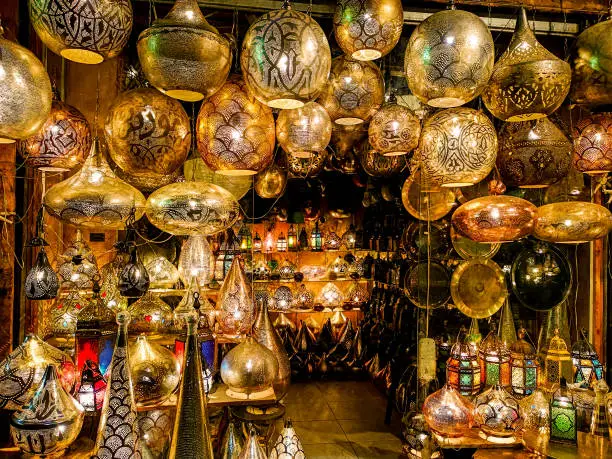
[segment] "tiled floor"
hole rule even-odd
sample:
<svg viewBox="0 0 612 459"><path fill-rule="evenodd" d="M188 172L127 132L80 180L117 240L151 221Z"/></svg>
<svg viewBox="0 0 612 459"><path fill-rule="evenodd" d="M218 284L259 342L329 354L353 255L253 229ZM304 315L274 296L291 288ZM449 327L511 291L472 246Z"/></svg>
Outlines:
<svg viewBox="0 0 612 459"><path fill-rule="evenodd" d="M284 401L286 408L286 417L291 419L304 447L306 455L309 459L330 458L400 458L401 444L399 436L400 426L399 417L395 415L390 426L384 424L386 400L369 381L328 381L324 382L293 383Z"/></svg>

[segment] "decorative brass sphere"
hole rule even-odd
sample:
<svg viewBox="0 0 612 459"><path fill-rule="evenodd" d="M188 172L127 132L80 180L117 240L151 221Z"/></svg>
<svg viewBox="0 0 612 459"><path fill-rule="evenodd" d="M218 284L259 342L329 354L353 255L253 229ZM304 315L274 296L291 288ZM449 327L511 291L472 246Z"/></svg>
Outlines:
<svg viewBox="0 0 612 459"><path fill-rule="evenodd" d="M253 175L267 167L272 162L275 143L275 125L271 109L257 100L247 89L244 81L239 76L231 76L219 91L202 104L197 121L197 134L198 148L204 161L209 168L218 173L230 175Z"/></svg>
<svg viewBox="0 0 612 459"><path fill-rule="evenodd" d="M42 42L54 52L71 61L86 64L98 64L119 54L127 43L131 33L133 22L133 12L130 0L73 0L69 1L59 0L28 0L31 23Z"/></svg>
<svg viewBox="0 0 612 459"><path fill-rule="evenodd" d="M269 199L279 197L284 192L287 181L287 174L288 173L275 164L273 164L255 176L254 188L256 192L260 197Z"/></svg>
<svg viewBox="0 0 612 459"><path fill-rule="evenodd" d="M315 102L309 102L302 107L289 110L281 110L276 121L276 136L280 145L284 151L296 157L305 158L309 158L320 152L324 151L330 141L332 132L332 122L327 112L322 106Z"/></svg>
<svg viewBox="0 0 612 459"><path fill-rule="evenodd" d="M336 124L345 125L353 125L367 122L382 105L384 94L384 81L380 70L373 62L363 61L358 61L343 55L333 59L330 76L326 86L317 101L326 109L330 117Z"/></svg>
<svg viewBox="0 0 612 459"><path fill-rule="evenodd" d="M612 228L612 215L606 207L595 203L576 201L569 202L559 202L546 205L537 208L535 216L534 236L542 240L555 243L579 243L588 242L606 236Z"/></svg>
<svg viewBox="0 0 612 459"><path fill-rule="evenodd" d="M291 9L289 2L285 2L282 9L270 11L253 22L244 37L240 59L242 72L250 92L261 102L271 107L285 109L299 108L316 97L322 89L328 78L331 64L331 54L326 35L317 22L308 15Z"/></svg>
<svg viewBox="0 0 612 459"><path fill-rule="evenodd" d="M156 20L151 27L143 31L138 38L137 49L140 62L145 75L151 84L169 96L186 101L194 102L209 97L219 90L226 80L231 66L231 51L229 42L219 34L217 30L208 23L201 12L196 0L176 0L173 7L165 18Z"/></svg>
<svg viewBox="0 0 612 459"><path fill-rule="evenodd" d="M573 164L578 171L590 174L599 174L612 171L612 113L599 113L585 117L575 124L572 134L574 141L574 145Z"/></svg>
<svg viewBox="0 0 612 459"><path fill-rule="evenodd" d="M0 26L0 54L1 58L0 87L0 143L12 143L16 140L26 139L36 134L48 118L52 104L51 82L44 66L32 52L16 43L3 38L4 30Z"/></svg>
<svg viewBox="0 0 612 459"><path fill-rule="evenodd" d="M525 8L520 8L514 33L507 49L494 66L489 84L482 93L482 99L488 109L495 117L511 122L531 120L548 116L559 107L569 92L571 77L571 66L550 52L539 43L529 27Z"/></svg>
<svg viewBox="0 0 612 459"><path fill-rule="evenodd" d="M374 149L384 156L404 155L413 150L418 146L421 130L420 120L407 108L392 101L391 103L384 106L375 114L370 122L368 133L370 143Z"/></svg>
<svg viewBox="0 0 612 459"><path fill-rule="evenodd" d="M179 101L165 95L153 88L139 88L119 94L108 113L105 125L105 132L111 158L123 172L133 177L160 181L177 170L185 161L190 148L191 135L189 118Z"/></svg>
<svg viewBox="0 0 612 459"><path fill-rule="evenodd" d="M326 149L310 158L303 158L297 157L291 154L286 154L286 158L287 170L292 176L300 178L308 178L316 176L322 171L327 159L329 155Z"/></svg>
<svg viewBox="0 0 612 459"><path fill-rule="evenodd" d="M162 187L178 181L181 176L179 169L170 174L164 175L154 174L148 173L150 174L127 173L122 170L115 164L109 162L110 165L114 172L118 177L144 193L150 193Z"/></svg>
<svg viewBox="0 0 612 459"><path fill-rule="evenodd" d="M572 100L578 104L597 105L605 105L612 104L612 39L612 15L608 19L592 26L583 31L578 37L575 44L576 54L574 61L574 69L572 81Z"/></svg>
<svg viewBox="0 0 612 459"><path fill-rule="evenodd" d="M334 18L334 30L336 41L344 53L354 59L366 61L377 59L388 54L398 42L401 36L403 25L403 12L401 0L339 0L336 6Z"/></svg>
<svg viewBox="0 0 612 459"><path fill-rule="evenodd" d="M444 187L460 187L472 185L484 179L494 167L498 148L497 135L493 124L482 112L468 108L453 108L438 112L426 120L422 130L421 145L419 149L422 168L425 177Z"/></svg>
<svg viewBox="0 0 612 459"><path fill-rule="evenodd" d="M367 174L374 177L389 177L402 171L406 166L406 161L404 157L400 156L384 156L378 153L376 150L372 149L368 141L366 140L361 143L358 156L362 167Z"/></svg>
<svg viewBox="0 0 612 459"><path fill-rule="evenodd" d="M570 166L573 147L571 143L564 134L548 117L535 120L515 123L505 122L499 132L499 149L496 161L497 167L504 182L507 186L518 186L522 188L543 188L555 183L565 177Z"/></svg>
<svg viewBox="0 0 612 459"><path fill-rule="evenodd" d="M493 70L494 60L494 43L490 32L484 22L477 16L466 11L450 9L433 14L420 23L413 32L407 44L404 61L404 68L410 90L423 102L434 107L446 108L460 106L472 100L482 92L487 84Z"/></svg>
<svg viewBox="0 0 612 459"><path fill-rule="evenodd" d="M47 119L37 133L21 142L20 148L28 166L47 171L68 171L83 164L91 148L91 134L89 124L81 112L75 108L58 100L53 100L50 114Z"/></svg>

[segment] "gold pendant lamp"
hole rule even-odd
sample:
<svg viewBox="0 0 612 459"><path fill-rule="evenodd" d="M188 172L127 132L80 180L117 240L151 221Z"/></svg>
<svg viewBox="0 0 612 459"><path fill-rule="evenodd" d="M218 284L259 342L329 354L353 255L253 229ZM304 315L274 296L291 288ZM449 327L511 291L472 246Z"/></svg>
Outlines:
<svg viewBox="0 0 612 459"><path fill-rule="evenodd" d="M241 176L237 175L233 176L227 175L212 171L204 162L201 158L197 149L192 149L187 160L183 163L183 174L187 180L191 180L203 182L208 182L221 187L227 190L238 200L245 196L250 189L252 184L252 176Z"/></svg>
<svg viewBox="0 0 612 459"><path fill-rule="evenodd" d="M289 109L302 107L305 103L314 99L322 89L328 78L331 64L331 53L325 32L311 16L292 9L289 1L285 0L281 9L268 12L253 22L244 37L240 59L242 71L249 91L261 102L273 108Z"/></svg>
<svg viewBox="0 0 612 459"><path fill-rule="evenodd" d="M559 107L569 92L571 79L571 66L547 50L539 43L529 26L525 8L521 7L517 17L515 30L508 48L496 63L488 85L482 95L483 101L490 112L497 118L512 122L532 120L548 116Z"/></svg>
<svg viewBox="0 0 612 459"><path fill-rule="evenodd" d="M287 172L275 164L273 164L255 176L254 191L261 197L265 199L270 199L279 197L284 193L287 182Z"/></svg>
<svg viewBox="0 0 612 459"><path fill-rule="evenodd" d="M200 9L196 0L176 0L173 7L165 18L156 20L152 26L142 32L138 39L137 49L140 62L146 77L152 85L169 96L186 101L195 102L211 96L224 84L230 71L232 56L229 42L223 37L206 20Z"/></svg>
<svg viewBox="0 0 612 459"><path fill-rule="evenodd" d="M573 163L576 170L590 175L606 173L612 171L612 113L608 112L603 112L590 115L583 118L576 123L573 130L572 135L574 139L574 146Z"/></svg>
<svg viewBox="0 0 612 459"><path fill-rule="evenodd" d="M315 102L309 102L302 107L289 110L281 110L278 116L276 124L276 135L279 143L285 152L299 158L310 158L323 152L330 142L332 133L332 122L327 112L322 106Z"/></svg>
<svg viewBox="0 0 612 459"><path fill-rule="evenodd" d="M589 242L606 236L612 228L612 215L608 209L600 204L578 201L560 202L545 205L538 208L535 214L534 236L542 240L555 243L565 243L572 244Z"/></svg>
<svg viewBox="0 0 612 459"><path fill-rule="evenodd" d="M418 145L421 131L420 121L416 115L406 107L397 103L395 95L393 93L388 104L384 105L373 117L370 123L368 133L370 143L374 149L384 156L393 156L404 155L415 149Z"/></svg>
<svg viewBox="0 0 612 459"><path fill-rule="evenodd" d="M74 0L70 1L48 0L28 0L31 24L44 44L55 53L69 60L84 64L98 64L118 55L126 45L132 31L133 19L132 5L130 0Z"/></svg>

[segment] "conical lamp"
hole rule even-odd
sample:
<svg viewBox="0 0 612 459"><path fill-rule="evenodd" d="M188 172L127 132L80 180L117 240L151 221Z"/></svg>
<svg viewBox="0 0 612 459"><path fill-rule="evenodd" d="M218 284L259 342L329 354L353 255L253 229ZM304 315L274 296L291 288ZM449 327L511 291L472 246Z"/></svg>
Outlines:
<svg viewBox="0 0 612 459"><path fill-rule="evenodd" d="M156 20L152 26L142 32L139 37L137 47L140 63L147 79L156 88L172 97L191 102L196 102L212 95L219 90L227 78L231 65L231 51L229 42L219 34L217 30L208 23L201 12L196 0L176 0L173 7L165 18Z"/></svg>
<svg viewBox="0 0 612 459"><path fill-rule="evenodd" d="M241 260L239 256L235 256L229 271L222 285L218 296L217 321L223 333L231 335L239 335L248 332L253 323L255 314L255 309L252 298L250 285L247 282L245 274L241 265Z"/></svg>
<svg viewBox="0 0 612 459"><path fill-rule="evenodd" d="M525 8L521 7L518 13L515 30L507 49L495 64L488 84L481 96L488 110L496 117L503 120L513 122L530 120L548 116L560 106L569 92L571 79L571 66L544 48L537 40L529 25Z"/></svg>
<svg viewBox="0 0 612 459"><path fill-rule="evenodd" d="M246 443L239 456L239 459L268 459L268 457L263 449L259 443L257 432L254 427L251 426L250 428L248 437Z"/></svg>
<svg viewBox="0 0 612 459"><path fill-rule="evenodd" d="M4 38L4 30L0 26L0 55L2 55L2 77L0 81L0 143L11 143L34 136L48 118L52 104L52 96L50 79L42 63L32 52L16 43Z"/></svg>
<svg viewBox="0 0 612 459"><path fill-rule="evenodd" d="M250 92L261 102L273 108L287 109L298 108L315 98L322 89L328 78L331 64L331 52L325 33L313 18L309 15L292 9L288 0L283 3L282 9L270 11L256 19L250 26L243 40L240 57L241 69Z"/></svg>
<svg viewBox="0 0 612 459"><path fill-rule="evenodd" d="M144 214L145 199L141 192L117 177L111 170L100 148L100 144L97 138L93 142L90 153L81 170L71 177L51 187L45 195L44 204L49 213L62 221L79 227L98 230L102 227L106 229L124 229L126 220L133 211L136 221Z"/></svg>
<svg viewBox="0 0 612 459"><path fill-rule="evenodd" d="M26 277L24 285L25 297L31 300L46 300L56 298L59 287L59 280L57 275L50 265L50 264L43 246L38 253L35 265L31 268Z"/></svg>
<svg viewBox="0 0 612 459"><path fill-rule="evenodd" d="M213 255L209 244L206 237L200 234L190 235L181 248L178 265L178 272L183 283L187 285L192 278L195 277L200 288L204 288L210 283L212 276L212 259Z"/></svg>
<svg viewBox="0 0 612 459"><path fill-rule="evenodd" d="M293 427L291 420L287 419L282 430L279 435L276 441L272 447L269 454L269 459L305 459L306 457L302 444Z"/></svg>
<svg viewBox="0 0 612 459"><path fill-rule="evenodd" d="M273 385L276 398L278 401L287 393L290 383L291 371L290 362L282 342L276 330L273 325L268 312L268 307L267 303L263 302L259 304L259 310L253 326L252 335L255 340L270 350L275 356L278 362L278 372Z"/></svg>
<svg viewBox="0 0 612 459"><path fill-rule="evenodd" d="M236 426L236 422L230 422L228 426L225 434L223 440L220 457L222 459L238 459L240 455L244 445L239 430Z"/></svg>
<svg viewBox="0 0 612 459"><path fill-rule="evenodd" d="M420 119L415 115L406 107L397 103L393 95L390 103L383 106L373 117L369 125L368 133L370 145L380 154L387 156L404 155L415 149L418 145L421 131Z"/></svg>
<svg viewBox="0 0 612 459"><path fill-rule="evenodd" d="M278 142L285 152L299 158L311 158L316 155L322 153L326 148L331 140L332 126L331 120L325 109L319 104L315 102L309 102L302 107L289 110L281 110L276 121L276 134Z"/></svg>

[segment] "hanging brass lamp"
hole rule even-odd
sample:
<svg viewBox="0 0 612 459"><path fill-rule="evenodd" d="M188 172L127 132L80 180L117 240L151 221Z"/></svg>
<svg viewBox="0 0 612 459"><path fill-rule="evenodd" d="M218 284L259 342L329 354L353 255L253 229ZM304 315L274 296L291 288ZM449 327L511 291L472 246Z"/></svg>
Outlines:
<svg viewBox="0 0 612 459"><path fill-rule="evenodd" d="M287 172L274 163L256 175L254 183L255 192L261 197L265 199L269 199L276 198L282 195L285 190L287 182Z"/></svg>
<svg viewBox="0 0 612 459"><path fill-rule="evenodd" d="M250 189L252 184L252 177L236 175L232 176L213 171L205 164L197 150L192 149L187 160L183 163L183 174L187 180L191 180L203 182L208 182L221 187L227 190L238 200L245 196Z"/></svg>
<svg viewBox="0 0 612 459"><path fill-rule="evenodd" d="M96 137L93 142L90 153L81 170L71 177L51 187L44 197L44 206L50 214L66 223L72 224L81 228L103 229L124 229L126 221L133 211L136 221L143 215L146 200L140 191L118 178L111 170L100 147L100 143Z"/></svg>
<svg viewBox="0 0 612 459"><path fill-rule="evenodd" d="M373 62L355 60L342 54L333 60L329 79L323 91L317 100L326 110L334 123L341 125L352 125L359 124L369 121L383 103L384 91L384 81L380 70Z"/></svg>
<svg viewBox="0 0 612 459"><path fill-rule="evenodd" d="M569 92L571 79L571 69L569 64L555 56L539 43L529 26L525 8L521 7L518 14L514 33L507 49L494 66L491 78L482 95L483 101L490 112L496 117L503 120L513 122L531 120L548 116L559 107Z"/></svg>
<svg viewBox="0 0 612 459"><path fill-rule="evenodd" d="M400 156L384 156L372 148L368 140L364 140L359 146L358 157L363 170L369 175L373 177L389 177L400 173L406 166L406 161L404 157Z"/></svg>
<svg viewBox="0 0 612 459"><path fill-rule="evenodd" d="M273 158L275 142L275 125L271 109L257 100L247 89L244 80L238 76L232 76L219 91L202 104L198 115L196 131L199 150L204 161L209 168L218 173L230 175L254 175L269 165Z"/></svg>
<svg viewBox="0 0 612 459"><path fill-rule="evenodd" d="M218 300L217 321L223 333L234 336L239 336L248 332L252 327L255 317L255 308L251 293L251 285L247 283L246 276L242 267L240 257L236 256L233 260L229 271L219 291Z"/></svg>
<svg viewBox="0 0 612 459"><path fill-rule="evenodd" d="M491 171L495 164L498 146L497 134L491 120L480 111L468 108L452 108L438 112L426 120L422 130L421 145L418 151L422 167L422 172L426 178L444 187L462 187L476 184L485 178Z"/></svg>
<svg viewBox="0 0 612 459"><path fill-rule="evenodd" d="M404 207L412 216L420 220L431 221L439 220L451 211L455 206L455 193L451 190L447 188L442 188L423 179L420 169L408 176L402 188L401 196Z"/></svg>
<svg viewBox="0 0 612 459"><path fill-rule="evenodd" d="M219 90L227 78L231 65L231 51L229 42L219 34L217 30L208 23L201 11L196 0L176 0L171 10L165 18L156 20L152 26L142 32L138 39L137 49L140 62L146 77L153 86L171 97L191 102L195 102L210 96Z"/></svg>
<svg viewBox="0 0 612 459"><path fill-rule="evenodd" d="M568 243L573 244L587 242L604 237L612 230L612 215L608 209L600 204L578 201L560 202L545 205L538 208L535 214L534 236L542 240L555 243Z"/></svg>
<svg viewBox="0 0 612 459"><path fill-rule="evenodd" d="M420 121L416 115L406 107L397 103L395 95L392 95L388 104L384 105L381 109L377 111L370 122L368 131L369 141L373 148L383 155L388 156L405 155L413 150L418 146L421 130Z"/></svg>
<svg viewBox="0 0 612 459"><path fill-rule="evenodd" d="M575 124L572 134L574 141L574 145L573 164L578 171L591 175L605 173L612 171L612 113L607 112L603 112L584 117Z"/></svg>
<svg viewBox="0 0 612 459"><path fill-rule="evenodd" d="M35 31L44 44L55 53L69 60L84 64L98 64L118 55L126 45L131 34L133 22L133 12L130 0L74 0L70 1L28 0L30 20Z"/></svg>
<svg viewBox="0 0 612 459"><path fill-rule="evenodd" d="M281 9L270 11L260 17L251 24L244 38L240 57L241 67L249 91L261 102L273 108L287 109L298 108L315 98L322 89L328 78L331 64L331 53L325 33L313 18L306 14L292 9L289 1L285 0Z"/></svg>
<svg viewBox="0 0 612 459"><path fill-rule="evenodd" d="M50 79L43 65L37 57L27 49L14 42L4 38L4 30L0 25L0 53L2 57L0 63L0 143L11 143L35 135L48 118L52 104L52 96Z"/></svg>
<svg viewBox="0 0 612 459"><path fill-rule="evenodd" d="M496 163L503 182L508 186L517 186L523 188L544 188L559 181L567 175L571 162L572 144L563 133L548 117L531 121L511 123L504 123L499 132L499 148Z"/></svg>
<svg viewBox="0 0 612 459"><path fill-rule="evenodd" d="M405 51L404 68L409 88L422 102L434 107L445 108L460 106L474 99L485 89L493 70L494 62L494 43L489 29L479 17L466 11L453 9L438 12L428 17L417 26L410 37Z"/></svg>
<svg viewBox="0 0 612 459"><path fill-rule="evenodd" d="M388 54L398 42L401 36L403 25L403 12L401 0L339 0L336 6L334 17L334 31L336 40L343 52L354 59L366 61L377 59Z"/></svg>
<svg viewBox="0 0 612 459"><path fill-rule="evenodd" d="M276 121L276 135L279 143L285 152L299 158L311 158L316 155L322 153L326 148L330 141L332 132L332 122L326 110L319 104L315 102L309 102L302 107L289 110L281 110Z"/></svg>

